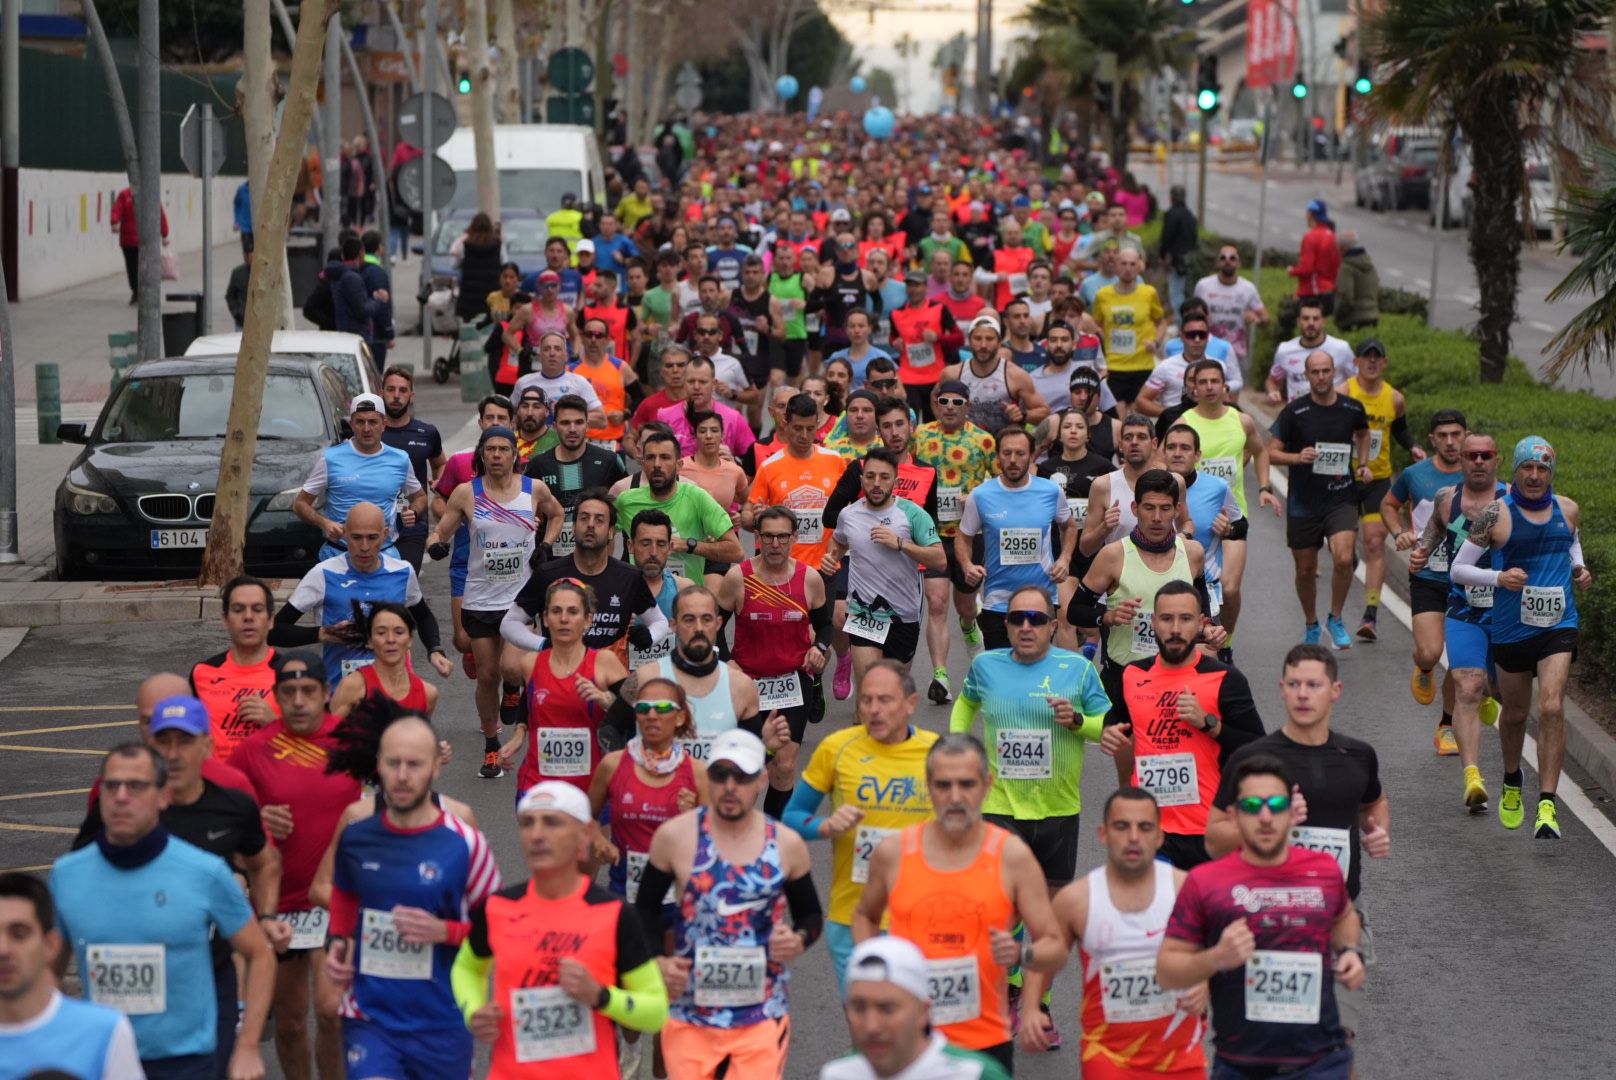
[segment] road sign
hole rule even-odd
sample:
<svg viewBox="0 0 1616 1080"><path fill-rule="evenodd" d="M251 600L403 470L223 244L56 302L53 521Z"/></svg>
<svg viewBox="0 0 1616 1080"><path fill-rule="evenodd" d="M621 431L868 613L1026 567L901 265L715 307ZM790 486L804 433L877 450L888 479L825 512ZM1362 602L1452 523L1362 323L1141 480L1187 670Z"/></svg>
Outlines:
<svg viewBox="0 0 1616 1080"><path fill-rule="evenodd" d="M567 94L581 94L589 88L594 78L595 70L594 60L583 49L568 46L557 51L550 57L548 68L549 80L553 88Z"/></svg>
<svg viewBox="0 0 1616 1080"><path fill-rule="evenodd" d="M703 101L702 79L699 72L692 63L686 62L675 77L674 99L679 108L687 112L699 110Z"/></svg>
<svg viewBox="0 0 1616 1080"><path fill-rule="evenodd" d="M454 107L447 97L438 93L429 94L419 93L406 98L400 108L398 119L401 139L423 150L439 148L449 139L457 126L458 120ZM432 144L429 148L423 144L425 111L429 99L432 107Z"/></svg>
<svg viewBox="0 0 1616 1080"><path fill-rule="evenodd" d="M401 167L398 174L398 192L402 202L413 211L425 212L423 193L425 166L425 156L410 160ZM438 210L448 205L456 191L456 176L450 167L440 156L432 155L432 176L431 209Z"/></svg>
<svg viewBox="0 0 1616 1080"><path fill-rule="evenodd" d="M546 119L549 124L574 124L592 127L595 121L595 103L592 95L584 94L553 95L548 98L546 106Z"/></svg>
<svg viewBox="0 0 1616 1080"><path fill-rule="evenodd" d="M192 177L203 177L202 131L204 122L201 106L193 104L182 120L180 127L180 152L182 160ZM225 160L226 153L224 124L217 116L211 117L210 151L211 163L207 171L209 175L217 175Z"/></svg>

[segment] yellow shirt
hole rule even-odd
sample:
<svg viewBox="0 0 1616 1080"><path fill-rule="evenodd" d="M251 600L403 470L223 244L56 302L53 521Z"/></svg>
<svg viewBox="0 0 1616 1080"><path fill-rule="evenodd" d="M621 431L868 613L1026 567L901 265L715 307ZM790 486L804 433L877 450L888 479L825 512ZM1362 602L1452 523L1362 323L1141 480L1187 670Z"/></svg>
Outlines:
<svg viewBox="0 0 1616 1080"><path fill-rule="evenodd" d="M1164 311L1155 288L1141 282L1129 293L1121 294L1115 284L1098 289L1092 314L1101 327L1108 370L1128 372L1153 370L1155 363L1156 324L1164 317Z"/></svg>
<svg viewBox="0 0 1616 1080"><path fill-rule="evenodd" d="M1388 437L1390 429L1396 418L1395 407L1395 391L1390 384L1382 380L1379 392L1372 395L1363 389L1355 375L1346 381L1345 388L1348 395L1362 404L1367 414L1370 428L1370 454L1369 465L1372 479L1377 480L1389 478L1393 471Z"/></svg>
<svg viewBox="0 0 1616 1080"><path fill-rule="evenodd" d="M935 732L912 728L909 738L895 745L884 744L869 736L861 724L833 732L818 745L801 779L815 790L830 795L830 806L821 810L826 816L842 805L856 805L864 810L863 821L833 841L833 871L828 920L849 926L868 877L869 858L887 834L933 817L925 780L925 756L939 737Z"/></svg>

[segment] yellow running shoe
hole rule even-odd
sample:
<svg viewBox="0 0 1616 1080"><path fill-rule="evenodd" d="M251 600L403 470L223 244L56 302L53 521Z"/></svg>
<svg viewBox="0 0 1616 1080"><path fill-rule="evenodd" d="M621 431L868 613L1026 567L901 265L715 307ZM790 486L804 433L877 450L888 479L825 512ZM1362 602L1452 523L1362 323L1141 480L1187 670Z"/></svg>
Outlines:
<svg viewBox="0 0 1616 1080"><path fill-rule="evenodd" d="M1422 670L1416 667L1411 677L1410 686L1412 695L1417 702L1422 705L1430 705L1434 700L1436 693L1436 685L1431 672Z"/></svg>
<svg viewBox="0 0 1616 1080"><path fill-rule="evenodd" d="M1473 765L1464 768L1464 803L1471 814L1480 814L1486 810L1489 796L1479 769Z"/></svg>
<svg viewBox="0 0 1616 1080"><path fill-rule="evenodd" d="M1433 737L1433 742L1438 756L1456 756L1459 752L1455 734L1451 725L1442 725L1437 728Z"/></svg>
<svg viewBox="0 0 1616 1080"><path fill-rule="evenodd" d="M1561 839L1561 833L1557 818L1556 804L1553 798L1541 798L1538 804L1534 835L1535 839Z"/></svg>
<svg viewBox="0 0 1616 1080"><path fill-rule="evenodd" d="M1496 726L1501 710L1501 703L1494 697L1486 696L1479 710L1479 716L1482 723L1488 726Z"/></svg>
<svg viewBox="0 0 1616 1080"><path fill-rule="evenodd" d="M1507 829L1513 830L1521 828L1524 818L1523 800L1520 787L1507 784L1503 785L1499 811L1500 822Z"/></svg>

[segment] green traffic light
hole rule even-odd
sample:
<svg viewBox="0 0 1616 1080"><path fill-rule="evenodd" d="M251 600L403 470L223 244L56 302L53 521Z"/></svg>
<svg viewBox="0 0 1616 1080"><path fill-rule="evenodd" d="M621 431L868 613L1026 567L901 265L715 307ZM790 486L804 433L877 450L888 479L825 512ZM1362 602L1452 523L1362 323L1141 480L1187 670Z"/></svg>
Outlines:
<svg viewBox="0 0 1616 1080"><path fill-rule="evenodd" d="M1354 84L1354 91L1360 95L1367 95L1372 90L1372 81L1367 77L1359 77Z"/></svg>
<svg viewBox="0 0 1616 1080"><path fill-rule="evenodd" d="M462 94L469 94L472 87L471 79L463 74L458 81L458 91Z"/></svg>
<svg viewBox="0 0 1616 1080"><path fill-rule="evenodd" d="M1302 82L1297 82L1293 84L1292 92L1294 97L1299 100L1305 99L1308 93L1308 88L1306 84Z"/></svg>
<svg viewBox="0 0 1616 1080"><path fill-rule="evenodd" d="M1197 102L1198 108L1204 112L1210 111L1216 107L1218 103L1218 95L1214 90L1208 89L1203 89L1198 92Z"/></svg>

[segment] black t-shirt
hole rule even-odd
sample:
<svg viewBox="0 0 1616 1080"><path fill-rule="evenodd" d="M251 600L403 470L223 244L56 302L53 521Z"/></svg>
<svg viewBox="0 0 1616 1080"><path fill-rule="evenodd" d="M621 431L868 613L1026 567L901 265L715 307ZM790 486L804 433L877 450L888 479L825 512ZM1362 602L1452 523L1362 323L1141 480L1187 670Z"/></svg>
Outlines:
<svg viewBox="0 0 1616 1080"><path fill-rule="evenodd" d="M1291 401L1278 416L1271 430L1288 452L1296 453L1310 446L1320 447L1320 459L1313 464L1289 465L1289 517L1316 519L1338 506L1356 503L1353 439L1354 433L1368 429L1368 419L1362 403L1344 394L1337 394L1333 404L1321 405L1308 396Z"/></svg>
<svg viewBox="0 0 1616 1080"><path fill-rule="evenodd" d="M1055 455L1037 463L1037 475L1052 480L1062 487L1068 498L1087 498L1093 482L1097 478L1115 471L1116 467L1110 459L1087 449L1083 458L1073 463Z"/></svg>
<svg viewBox="0 0 1616 1080"><path fill-rule="evenodd" d="M583 448L583 454L577 461L563 462L557 458L558 446L535 456L527 463L525 474L546 484L570 517L582 493L592 488L608 489L627 474L618 456L598 446L586 443Z"/></svg>
<svg viewBox="0 0 1616 1080"><path fill-rule="evenodd" d="M405 451L409 456L417 478L423 489L431 489L429 462L443 454L441 436L435 425L412 416L407 424L397 427L383 425L382 440L383 444ZM429 528L424 515L420 515L413 526L400 526L401 536L425 536Z"/></svg>
<svg viewBox="0 0 1616 1080"><path fill-rule="evenodd" d="M1376 751L1368 743L1333 731L1322 745L1310 746L1296 742L1279 729L1245 745L1229 757L1213 805L1228 812L1237 796L1231 778L1238 763L1251 754L1270 753L1284 761L1307 803L1307 815L1304 827L1346 830L1350 865L1347 880L1348 894L1355 899L1359 894L1361 864L1359 814L1363 807L1379 800L1383 794Z"/></svg>
<svg viewBox="0 0 1616 1080"><path fill-rule="evenodd" d="M542 625L541 615L546 593L551 584L564 578L575 579L590 587L594 594L595 612L591 626L582 641L588 648L605 649L626 637L635 616L655 606L655 600L638 568L614 557L609 557L603 571L593 576L581 573L573 557L569 555L551 560L534 568L516 600L518 606Z"/></svg>

